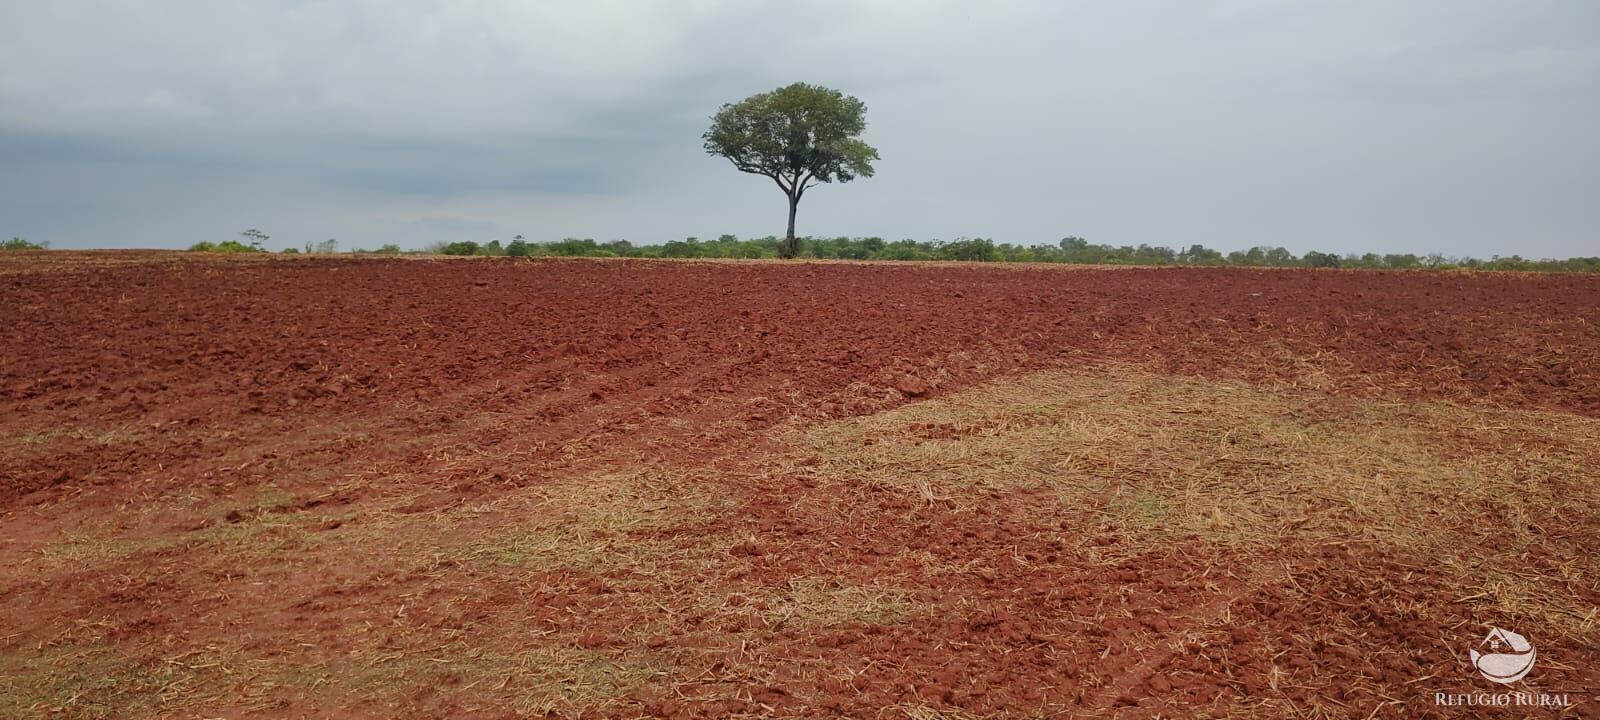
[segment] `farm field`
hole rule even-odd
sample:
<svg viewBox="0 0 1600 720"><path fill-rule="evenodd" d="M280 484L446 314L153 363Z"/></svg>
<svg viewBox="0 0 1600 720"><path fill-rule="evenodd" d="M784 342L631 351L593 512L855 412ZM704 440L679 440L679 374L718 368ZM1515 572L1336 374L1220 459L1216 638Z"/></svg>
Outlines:
<svg viewBox="0 0 1600 720"><path fill-rule="evenodd" d="M1234 718L1586 717L1600 715L1600 276L831 263L202 256L176 253L49 253L0 257L0 717L33 718L1003 717ZM1486 682L1467 657L1493 626L1521 633L1538 648L1535 669L1514 686ZM1510 691L1565 695L1561 708L1438 706L1435 695Z"/></svg>

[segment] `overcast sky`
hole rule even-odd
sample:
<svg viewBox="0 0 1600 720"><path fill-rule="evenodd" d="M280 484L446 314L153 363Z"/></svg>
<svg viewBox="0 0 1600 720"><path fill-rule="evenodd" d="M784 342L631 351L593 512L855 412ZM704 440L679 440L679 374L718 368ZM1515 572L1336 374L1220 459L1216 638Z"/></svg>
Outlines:
<svg viewBox="0 0 1600 720"><path fill-rule="evenodd" d="M719 105L800 80L856 94L869 106L866 139L881 151L877 177L811 191L800 207L800 234L932 238L971 236L1032 245L1074 235L1109 244L1206 245L1228 250L1263 244L1341 252L1398 251L1567 257L1600 253L1600 4L1591 0L1184 0L1158 1L720 0L347 0L343 1L58 0L0 2L0 237L20 236L62 247L179 247L260 227L275 248L334 237L345 247L570 236L652 243L689 236L782 234L786 200L768 179L737 173L726 160L705 155L700 136Z"/></svg>

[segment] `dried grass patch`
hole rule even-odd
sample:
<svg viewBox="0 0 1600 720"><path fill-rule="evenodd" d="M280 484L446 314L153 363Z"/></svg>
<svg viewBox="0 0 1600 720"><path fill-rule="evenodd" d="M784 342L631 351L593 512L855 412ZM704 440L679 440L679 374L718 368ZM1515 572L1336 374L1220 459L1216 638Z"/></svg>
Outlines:
<svg viewBox="0 0 1600 720"><path fill-rule="evenodd" d="M298 670L279 666L276 682L257 683L257 694L268 695L277 686L291 692L310 686L326 685L346 704L353 698L393 711L403 707L409 715L448 716L473 705L513 711L521 716L564 717L628 704L627 693L657 677L662 672L643 663L620 658L609 652L526 640L511 644L522 649L485 649L464 641L414 650L375 651ZM401 699L396 697L397 688L410 689Z"/></svg>
<svg viewBox="0 0 1600 720"><path fill-rule="evenodd" d="M1029 493L1040 498L1038 509L1120 537L1119 551L1133 553L1175 540L1195 538L1242 555L1287 556L1318 545L1360 543L1380 552L1430 558L1488 603L1525 615L1532 612L1573 637L1593 636L1598 614L1570 590L1600 583L1600 560L1588 551L1600 546L1600 486L1586 480L1600 459L1600 421L1566 414L1442 402L1399 403L1334 396L1313 389L1161 375L1130 367L1035 373L871 416L814 426L799 440L822 458L815 473L844 492L863 487L891 488L917 502L969 509L998 494Z"/></svg>
<svg viewBox="0 0 1600 720"><path fill-rule="evenodd" d="M887 586L868 586L848 584L822 578L806 577L792 580L787 587L775 593L764 615L772 627L820 628L850 624L889 625L903 622L913 611L913 602L903 589Z"/></svg>
<svg viewBox="0 0 1600 720"><path fill-rule="evenodd" d="M689 473L677 471L650 471L603 475L529 489L506 500L497 510L516 518L508 527L497 528L493 536L476 538L465 550L469 561L533 570L578 569L597 573L624 567L639 573L653 573L679 562L704 562L697 549L641 535L643 531L662 530L697 521L727 510L728 499L716 494L712 485Z"/></svg>
<svg viewBox="0 0 1600 720"><path fill-rule="evenodd" d="M212 700L227 687L219 681L228 671L206 650L163 659L139 659L123 654L103 636L103 629L86 623L71 629L24 656L10 651L0 652L0 717L15 718L39 717L92 719L159 716L167 707Z"/></svg>

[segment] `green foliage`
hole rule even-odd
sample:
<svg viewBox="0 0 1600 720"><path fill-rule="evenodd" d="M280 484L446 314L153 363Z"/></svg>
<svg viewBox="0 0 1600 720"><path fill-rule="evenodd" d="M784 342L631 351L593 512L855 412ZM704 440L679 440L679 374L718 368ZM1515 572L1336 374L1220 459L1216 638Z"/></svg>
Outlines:
<svg viewBox="0 0 1600 720"><path fill-rule="evenodd" d="M39 250L48 249L48 242L40 243L36 243L28 241L20 237L14 237L6 241L0 242L0 251Z"/></svg>
<svg viewBox="0 0 1600 720"><path fill-rule="evenodd" d="M1180 264L1206 266L1220 266L1225 264L1226 260L1224 255L1219 251L1207 248L1199 244L1194 244L1176 256L1175 261Z"/></svg>
<svg viewBox="0 0 1600 720"><path fill-rule="evenodd" d="M261 250L265 242L270 236L253 227L240 233L246 240L249 246Z"/></svg>
<svg viewBox="0 0 1600 720"><path fill-rule="evenodd" d="M1272 246L1257 246L1245 251L1235 251L1228 254L1226 264L1235 266L1256 267L1291 267L1299 265L1299 260L1285 248Z"/></svg>
<svg viewBox="0 0 1600 720"><path fill-rule="evenodd" d="M858 99L829 88L798 82L769 92L757 94L737 103L724 105L713 117L710 129L703 136L706 153L727 158L740 171L772 178L789 200L789 228L779 254L784 257L796 257L800 244L794 233L794 221L798 203L808 189L822 183L843 182L873 175L878 152L858 137L865 129L865 105Z"/></svg>
<svg viewBox="0 0 1600 720"><path fill-rule="evenodd" d="M300 249L292 247L287 247L280 250L280 254L300 254Z"/></svg>
<svg viewBox="0 0 1600 720"><path fill-rule="evenodd" d="M263 253L267 251L257 246L249 245L233 240L227 240L219 243L204 241L196 243L187 249L191 252L242 253Z"/></svg>
<svg viewBox="0 0 1600 720"><path fill-rule="evenodd" d="M941 259L964 261L993 261L998 259L995 244L990 240L980 238L976 239L962 238L942 246L938 250Z"/></svg>
<svg viewBox="0 0 1600 720"><path fill-rule="evenodd" d="M873 174L872 162L878 159L877 151L857 137L865 128L865 105L858 99L824 87L797 83L770 92L757 94L738 103L725 105L713 118L713 125L703 136L707 153L728 158L740 171L769 177L803 191L809 183L846 182Z"/></svg>
<svg viewBox="0 0 1600 720"><path fill-rule="evenodd" d="M481 248L478 243L470 241L451 242L439 250L440 254L448 255L465 256L475 255L480 253Z"/></svg>
<svg viewBox="0 0 1600 720"><path fill-rule="evenodd" d="M1340 267L1341 261L1339 257L1334 255L1315 251L1310 251L1302 259L1303 264L1307 267L1318 268L1335 268Z"/></svg>
<svg viewBox="0 0 1600 720"><path fill-rule="evenodd" d="M1563 260L1527 260L1517 256L1487 260L1449 258L1436 254L1422 258L1408 254L1341 256L1314 250L1298 257L1282 247L1262 246L1226 254L1196 243L1181 251L1159 245L1116 246L1093 244L1080 237L1068 237L1050 245L1017 245L984 238L959 238L952 241L903 239L891 242L879 237L804 238L799 257L821 259L914 261L1015 262L1207 267L1211 266L1408 269L1429 268L1440 269L1519 270L1559 272L1600 272L1600 257ZM771 236L743 240L727 233L713 241L690 237L657 245L635 245L624 239L601 243L591 239L568 238L551 242L529 242L520 237L505 246L502 254L520 257L606 257L698 259L731 258L780 258L786 239ZM456 255L487 255L486 247L470 242L431 245L426 252Z"/></svg>
<svg viewBox="0 0 1600 720"><path fill-rule="evenodd" d="M560 241L536 245L537 255L576 257L600 257L612 254L602 249L593 239L585 239L567 238Z"/></svg>

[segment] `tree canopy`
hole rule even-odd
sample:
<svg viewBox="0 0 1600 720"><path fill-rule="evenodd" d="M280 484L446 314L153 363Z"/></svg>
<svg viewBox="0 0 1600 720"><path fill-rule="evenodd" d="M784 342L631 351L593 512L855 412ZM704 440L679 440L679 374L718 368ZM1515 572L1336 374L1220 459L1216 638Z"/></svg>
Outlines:
<svg viewBox="0 0 1600 720"><path fill-rule="evenodd" d="M725 157L740 171L772 178L789 200L789 224L782 255L790 258L798 254L798 241L793 230L798 203L808 189L822 183L844 182L873 175L878 152L858 137L865 129L865 105L859 99L828 88L800 82L768 92L757 94L737 103L724 105L712 118L712 127L702 136L709 155Z"/></svg>

